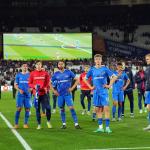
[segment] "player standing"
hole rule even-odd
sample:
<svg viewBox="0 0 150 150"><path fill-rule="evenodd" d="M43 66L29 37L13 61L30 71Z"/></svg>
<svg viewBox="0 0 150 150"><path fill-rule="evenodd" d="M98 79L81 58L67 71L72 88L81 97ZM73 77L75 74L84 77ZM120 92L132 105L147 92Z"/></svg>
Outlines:
<svg viewBox="0 0 150 150"><path fill-rule="evenodd" d="M147 65L147 67L145 71L145 89L146 87L145 94L145 104L147 104L148 112L148 117L149 125L145 128L143 129L146 130L150 130L150 54L147 54L145 57Z"/></svg>
<svg viewBox="0 0 150 150"><path fill-rule="evenodd" d="M110 118L109 101L108 88L110 88L111 87L113 83L117 78L107 67L101 65L102 61L102 55L98 54L97 53L94 57L95 65L96 66L92 67L91 68L88 72L86 76L85 82L86 82L90 89L94 89L93 92L93 101L94 105L96 108L96 113L97 115L99 128L95 131L93 132L104 132L103 125L103 120L102 118L103 112L104 110L106 124L106 128L105 132L107 133L111 133L112 132L109 126L110 124ZM91 77L93 82L93 86L92 86L86 81ZM108 77L112 77L110 81L109 85L107 85L107 79Z"/></svg>
<svg viewBox="0 0 150 150"><path fill-rule="evenodd" d="M24 63L21 68L22 70L22 72L18 73L16 76L14 85L17 91L18 91L16 99L16 103L17 109L15 116L15 124L14 128L19 128L18 124L21 110L22 110L23 104L25 108L25 112L24 125L23 127L25 128L29 128L28 123L30 108L31 107L30 104L31 93L29 91L28 81L29 77L28 67L27 64Z"/></svg>
<svg viewBox="0 0 150 150"><path fill-rule="evenodd" d="M59 61L58 64L58 68L59 70L54 73L51 79L52 83L54 83L54 81L57 85L57 90L56 90L52 87L53 92L58 96L58 107L60 108L60 112L63 125L61 128L64 129L66 129L66 124L65 107L65 103L69 107L72 117L74 121L75 127L77 129L81 129L78 123L77 115L76 114L73 104L72 96L71 93L73 89L77 86L78 82L78 78L75 78L75 74L71 71L67 69L65 69L65 63L63 61ZM73 79L77 81L75 83L71 88L71 83Z"/></svg>
<svg viewBox="0 0 150 150"><path fill-rule="evenodd" d="M113 84L113 88L112 93L113 101L112 114L113 116L112 121L113 121L117 120L115 118L116 108L117 104L119 105L118 108L118 121L121 121L122 104L122 103L124 100L124 91L127 87L129 85L130 81L127 75L123 70L123 67L121 63L119 63L118 62L116 71L113 71L116 76L118 77L116 81ZM125 81L127 81L125 85L124 84Z"/></svg>
<svg viewBox="0 0 150 150"><path fill-rule="evenodd" d="M36 93L36 89L37 87L39 88L38 95L38 103L36 109L36 114L38 126L37 128L38 130L41 129L41 119L40 108L42 104L43 106L46 110L47 124L48 128L52 128L51 123L50 125L51 111L49 101L48 93L49 87L50 77L47 71L42 70L42 62L37 62L36 65L36 70L32 71L30 74L29 82L29 86L33 92L34 97Z"/></svg>
<svg viewBox="0 0 150 150"><path fill-rule="evenodd" d="M84 100L85 97L87 97L88 103L88 109L87 114L90 115L91 101L91 90L84 81L84 77L85 78L87 73L89 69L89 66L85 65L84 67L84 71L80 76L79 78L81 90L80 99L81 104L83 109L82 114L83 116L86 112ZM91 78L88 79L89 84L91 84Z"/></svg>

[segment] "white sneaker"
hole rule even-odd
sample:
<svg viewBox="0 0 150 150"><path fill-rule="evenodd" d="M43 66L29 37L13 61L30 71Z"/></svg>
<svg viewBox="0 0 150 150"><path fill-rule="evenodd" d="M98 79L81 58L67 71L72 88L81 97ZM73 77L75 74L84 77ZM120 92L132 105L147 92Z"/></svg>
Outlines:
<svg viewBox="0 0 150 150"><path fill-rule="evenodd" d="M112 121L115 122L117 120L114 118L112 118Z"/></svg>
<svg viewBox="0 0 150 150"><path fill-rule="evenodd" d="M134 113L130 113L130 118L134 118Z"/></svg>
<svg viewBox="0 0 150 150"><path fill-rule="evenodd" d="M52 113L54 113L52 114L56 113L56 109L53 109Z"/></svg>
<svg viewBox="0 0 150 150"><path fill-rule="evenodd" d="M53 127L52 126L50 122L47 122L47 126L49 129Z"/></svg>
<svg viewBox="0 0 150 150"><path fill-rule="evenodd" d="M119 118L118 117L118 121L121 121L123 119Z"/></svg>
<svg viewBox="0 0 150 150"><path fill-rule="evenodd" d="M91 115L90 111L87 111L87 115Z"/></svg>
<svg viewBox="0 0 150 150"><path fill-rule="evenodd" d="M149 125L145 128L142 129L145 131L150 130L150 125Z"/></svg>
<svg viewBox="0 0 150 150"><path fill-rule="evenodd" d="M84 115L85 115L86 111L87 110L83 110L81 114Z"/></svg>
<svg viewBox="0 0 150 150"><path fill-rule="evenodd" d="M41 125L37 125L39 126L35 129L40 130L41 129Z"/></svg>
<svg viewBox="0 0 150 150"><path fill-rule="evenodd" d="M143 112L143 110L141 108L139 112L141 115Z"/></svg>

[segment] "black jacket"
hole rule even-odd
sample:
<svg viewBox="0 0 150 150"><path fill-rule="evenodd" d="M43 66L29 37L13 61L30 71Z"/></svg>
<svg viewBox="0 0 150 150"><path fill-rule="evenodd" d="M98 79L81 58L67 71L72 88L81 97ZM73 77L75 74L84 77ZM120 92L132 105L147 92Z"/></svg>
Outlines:
<svg viewBox="0 0 150 150"><path fill-rule="evenodd" d="M125 68L125 72L128 76L130 80L130 84L128 86L125 91L133 90L135 88L134 81L133 74L131 70L132 69L126 68ZM125 82L125 84L126 84L126 83Z"/></svg>
<svg viewBox="0 0 150 150"><path fill-rule="evenodd" d="M146 91L150 91L150 65L148 65L145 71L145 85Z"/></svg>
<svg viewBox="0 0 150 150"><path fill-rule="evenodd" d="M142 79L140 75L140 71L136 73L135 77L135 81L137 84L137 89L141 90L142 88L142 84L144 81L144 87L145 85L145 71L144 74L144 78Z"/></svg>

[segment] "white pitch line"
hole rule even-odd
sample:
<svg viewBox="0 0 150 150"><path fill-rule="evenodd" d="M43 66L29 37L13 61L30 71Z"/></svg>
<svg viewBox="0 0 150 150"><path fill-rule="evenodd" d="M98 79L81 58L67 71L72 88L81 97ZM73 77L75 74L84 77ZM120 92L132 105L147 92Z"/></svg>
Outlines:
<svg viewBox="0 0 150 150"><path fill-rule="evenodd" d="M128 148L112 148L98 149L83 149L86 150L137 150L150 149L150 147L132 147Z"/></svg>
<svg viewBox="0 0 150 150"><path fill-rule="evenodd" d="M21 144L24 148L26 150L32 150L32 149L23 138L16 130L16 128L15 130L9 121L8 121L4 115L0 112L0 116L9 128L10 128L12 132L17 138Z"/></svg>

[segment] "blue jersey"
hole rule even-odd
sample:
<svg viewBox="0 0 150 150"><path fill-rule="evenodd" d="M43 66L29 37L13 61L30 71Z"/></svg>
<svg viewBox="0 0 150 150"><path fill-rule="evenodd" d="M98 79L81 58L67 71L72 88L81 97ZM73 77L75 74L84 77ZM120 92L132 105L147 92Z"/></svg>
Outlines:
<svg viewBox="0 0 150 150"><path fill-rule="evenodd" d="M75 78L75 74L71 71L66 69L66 70L63 71L65 72L58 71L53 74L52 79L51 77L52 84L55 84L57 88L57 90L60 96L61 95L65 95L69 93L68 89L71 87L72 80Z"/></svg>
<svg viewBox="0 0 150 150"><path fill-rule="evenodd" d="M108 90L105 88L104 87L105 84L107 84L107 78L112 76L113 74L113 72L109 70L110 69L104 66L103 66L99 68L93 67L91 67L86 76L86 79L90 78L91 76L92 78L94 88L95 86L94 93L104 94L108 93Z"/></svg>
<svg viewBox="0 0 150 150"><path fill-rule="evenodd" d="M113 86L113 92L115 93L121 91L122 91L122 89L124 85L125 81L129 79L128 75L124 72L122 72L121 77L120 75L114 83ZM117 71L113 71L116 76L118 75L118 72Z"/></svg>
<svg viewBox="0 0 150 150"><path fill-rule="evenodd" d="M20 73L19 72L16 76L15 82L18 86L19 89L23 90L25 94L29 94L29 88L28 83L29 75L31 74L28 73L24 74ZM19 94L20 94L20 93L19 92Z"/></svg>

